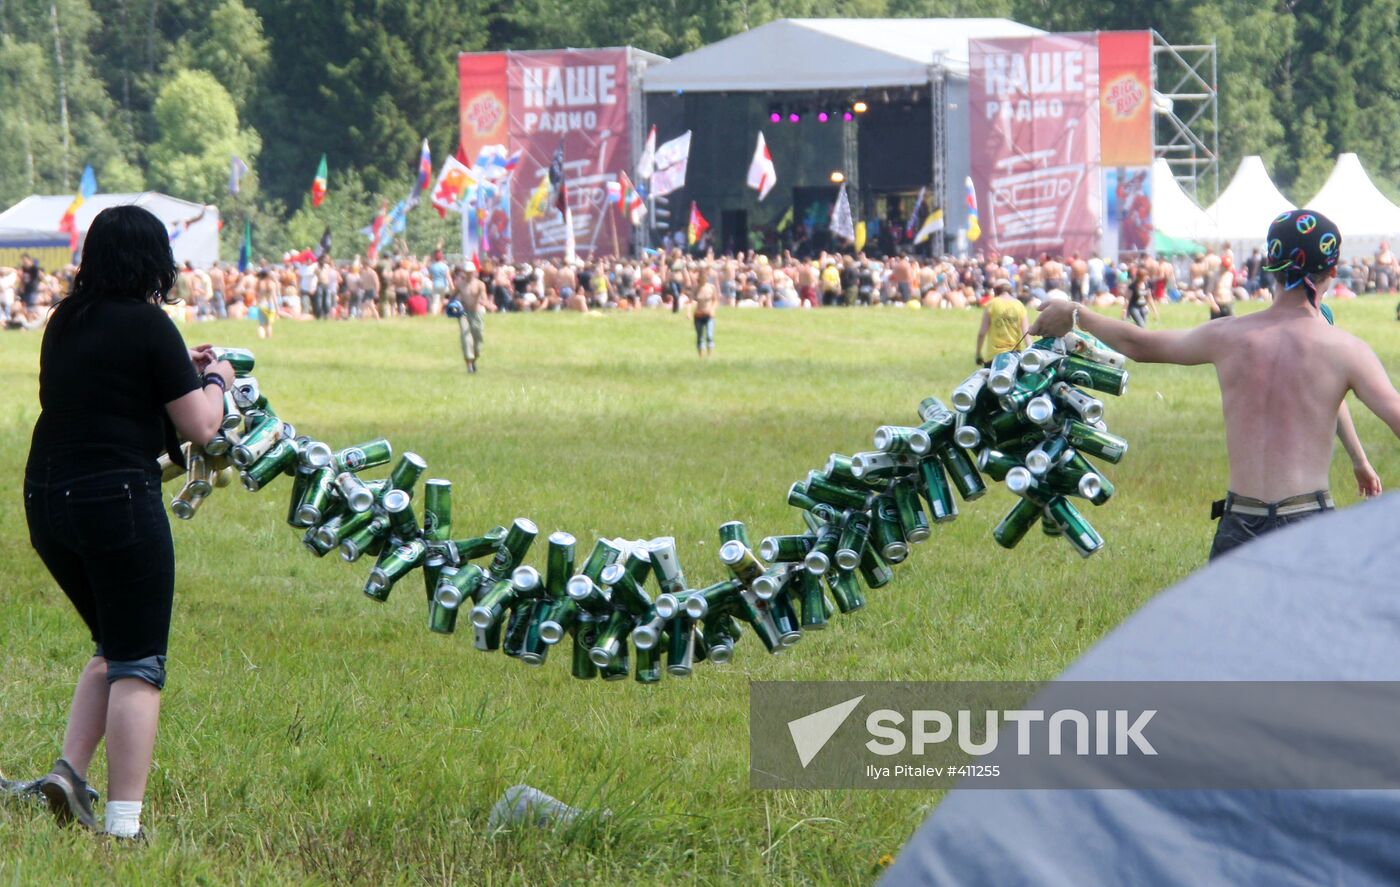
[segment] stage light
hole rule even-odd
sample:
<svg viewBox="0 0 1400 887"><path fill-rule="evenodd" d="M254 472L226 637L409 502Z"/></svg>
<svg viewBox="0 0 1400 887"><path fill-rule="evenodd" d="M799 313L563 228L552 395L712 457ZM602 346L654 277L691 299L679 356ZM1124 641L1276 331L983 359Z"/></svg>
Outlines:
<svg viewBox="0 0 1400 887"><path fill-rule="evenodd" d="M770 114L770 122L776 124L781 122L782 118L781 113L775 111Z"/></svg>
<svg viewBox="0 0 1400 887"><path fill-rule="evenodd" d="M822 123L826 123L829 119L829 115L826 111L822 111L818 113L818 121Z"/></svg>
<svg viewBox="0 0 1400 887"><path fill-rule="evenodd" d="M830 180L832 183L839 184L845 181L845 176L843 172L839 170L835 170L830 173Z"/></svg>
<svg viewBox="0 0 1400 887"><path fill-rule="evenodd" d="M852 110L857 114L865 113L868 109L868 105L863 101L856 101L852 106Z"/></svg>
<svg viewBox="0 0 1400 887"><path fill-rule="evenodd" d="M843 115L843 121L848 122L852 121L854 118L853 112L847 111Z"/></svg>
<svg viewBox="0 0 1400 887"><path fill-rule="evenodd" d="M796 123L800 122L801 116L796 112L791 112L788 116L788 121L791 123Z"/></svg>

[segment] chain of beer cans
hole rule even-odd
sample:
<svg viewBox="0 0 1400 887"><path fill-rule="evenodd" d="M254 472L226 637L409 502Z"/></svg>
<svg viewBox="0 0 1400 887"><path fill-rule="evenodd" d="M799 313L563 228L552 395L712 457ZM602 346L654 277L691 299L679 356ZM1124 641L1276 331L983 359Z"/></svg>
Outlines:
<svg viewBox="0 0 1400 887"><path fill-rule="evenodd" d="M745 627L773 654L795 644L806 631L824 629L835 612L850 613L866 605L864 590L885 587L913 544L929 539L932 524L953 520L959 512L954 494L969 503L987 492L984 476L1005 484L1019 499L992 533L1001 546L1013 548L1039 520L1046 534L1063 538L1085 557L1102 548L1103 540L1067 497L1102 505L1114 487L1087 456L1117 464L1128 445L1103 426L1103 404L1078 386L1121 396L1128 382L1122 357L1078 330L1061 339L1042 339L1024 351L1002 353L955 389L951 410L933 396L920 403L918 426L882 426L875 431L873 452L831 456L825 467L791 486L787 501L801 512L801 532L762 538L755 549L744 524L734 520L719 527L719 558L730 578L698 587L686 580L671 537L648 540L598 539L579 566L576 537L561 531L548 536L544 573L524 561L539 532L525 517L473 537L454 536L451 481L424 479L421 524L411 501L428 466L419 455L405 451L385 479L364 480L360 473L393 461L390 441L380 439L339 450L298 433L274 412L252 374L254 355L243 349L215 349L236 368L236 381L225 396L225 418L220 433L202 448L186 446L187 470L163 460L163 480L187 477L171 508L182 519L190 519L215 487L227 486L236 475L248 491L257 491L284 474L292 478L287 523L304 532L303 543L318 558L336 551L345 562L374 558L364 594L382 602L413 570L422 569L431 631L452 634L465 608L475 647L538 665L567 637L574 677L658 682L663 674L688 676L699 661L728 662Z"/></svg>

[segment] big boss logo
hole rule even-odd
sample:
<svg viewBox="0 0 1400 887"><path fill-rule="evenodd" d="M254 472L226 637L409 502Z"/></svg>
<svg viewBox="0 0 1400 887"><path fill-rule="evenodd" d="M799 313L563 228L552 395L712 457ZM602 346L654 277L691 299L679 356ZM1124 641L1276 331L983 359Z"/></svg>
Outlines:
<svg viewBox="0 0 1400 887"><path fill-rule="evenodd" d="M1107 84L1103 91L1102 100L1109 109L1114 119L1124 120L1132 118L1144 104L1147 91L1134 73L1126 73Z"/></svg>
<svg viewBox="0 0 1400 887"><path fill-rule="evenodd" d="M495 132L504 116L504 108L494 92L479 93L467 102L463 114L464 119L470 123L476 136L481 137L487 136Z"/></svg>

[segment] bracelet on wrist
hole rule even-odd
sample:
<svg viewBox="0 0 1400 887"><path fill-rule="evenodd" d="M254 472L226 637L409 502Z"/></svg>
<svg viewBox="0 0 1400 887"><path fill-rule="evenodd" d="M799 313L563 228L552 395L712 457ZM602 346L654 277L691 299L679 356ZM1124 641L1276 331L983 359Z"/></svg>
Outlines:
<svg viewBox="0 0 1400 887"><path fill-rule="evenodd" d="M202 387L206 387L212 384L218 386L223 394L227 391L227 385L224 379L218 373L205 373L202 377Z"/></svg>

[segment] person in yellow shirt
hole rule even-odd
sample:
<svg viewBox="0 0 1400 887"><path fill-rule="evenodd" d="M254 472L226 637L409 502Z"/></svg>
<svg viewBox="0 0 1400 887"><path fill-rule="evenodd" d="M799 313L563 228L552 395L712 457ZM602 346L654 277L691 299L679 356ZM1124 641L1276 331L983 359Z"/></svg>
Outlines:
<svg viewBox="0 0 1400 887"><path fill-rule="evenodd" d="M1016 349L1028 331L1027 313L1024 305L1012 296L1010 284L1004 282L996 285L994 297L986 304L977 338L975 362L980 366L986 365L994 355ZM984 345L989 348L984 358Z"/></svg>

